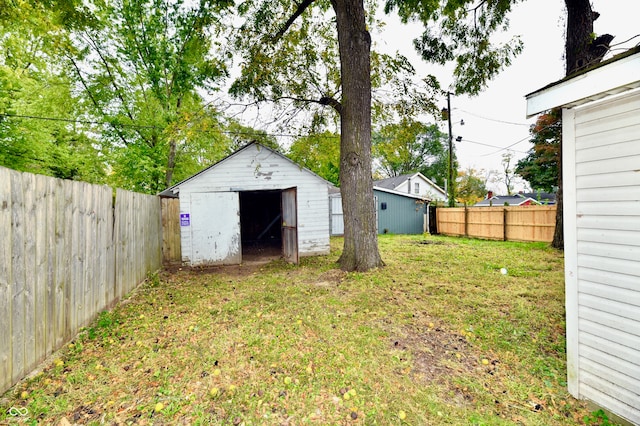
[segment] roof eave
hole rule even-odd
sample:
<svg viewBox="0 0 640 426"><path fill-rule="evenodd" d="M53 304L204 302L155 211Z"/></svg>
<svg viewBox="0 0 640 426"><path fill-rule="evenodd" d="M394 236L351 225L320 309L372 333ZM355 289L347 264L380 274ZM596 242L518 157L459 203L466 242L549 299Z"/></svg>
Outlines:
<svg viewBox="0 0 640 426"><path fill-rule="evenodd" d="M527 118L557 107L571 107L636 88L640 86L640 48L639 46L585 70L548 85L538 90L526 95L527 105Z"/></svg>

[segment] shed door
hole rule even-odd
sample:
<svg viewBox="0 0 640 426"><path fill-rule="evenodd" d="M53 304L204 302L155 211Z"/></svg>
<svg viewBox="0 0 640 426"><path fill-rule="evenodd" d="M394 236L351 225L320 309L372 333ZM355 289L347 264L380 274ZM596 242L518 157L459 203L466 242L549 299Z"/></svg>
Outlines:
<svg viewBox="0 0 640 426"><path fill-rule="evenodd" d="M191 263L195 265L214 264L240 264L242 259L240 232L239 197L238 192L215 192L211 193L191 193L191 230L193 259Z"/></svg>
<svg viewBox="0 0 640 426"><path fill-rule="evenodd" d="M282 234L283 256L286 261L298 264L298 243L297 220L297 189L294 187L282 190L281 200L282 204Z"/></svg>

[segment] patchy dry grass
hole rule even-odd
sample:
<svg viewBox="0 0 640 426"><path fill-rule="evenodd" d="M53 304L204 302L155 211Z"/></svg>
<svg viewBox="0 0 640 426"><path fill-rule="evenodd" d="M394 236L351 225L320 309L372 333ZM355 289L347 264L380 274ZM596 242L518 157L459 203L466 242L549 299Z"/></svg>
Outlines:
<svg viewBox="0 0 640 426"><path fill-rule="evenodd" d="M299 267L277 261L268 264L167 272L151 279L113 310L104 313L37 374L3 395L0 423L83 424L238 424L255 425L304 424L513 425L553 425L582 424L590 410L567 394L565 387L563 268L562 255L543 244L509 243L439 237L381 236L380 247L387 266L371 273L345 273L335 268L342 240L333 240L331 256L303 259Z"/></svg>

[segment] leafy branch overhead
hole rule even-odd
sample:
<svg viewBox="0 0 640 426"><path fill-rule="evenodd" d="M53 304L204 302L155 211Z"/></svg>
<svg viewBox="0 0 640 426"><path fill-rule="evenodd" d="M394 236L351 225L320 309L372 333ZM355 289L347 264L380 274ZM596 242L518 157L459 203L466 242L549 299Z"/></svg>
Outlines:
<svg viewBox="0 0 640 426"><path fill-rule="evenodd" d="M317 131L333 128L342 112L342 86L335 21L329 2L317 1L306 1L299 4L288 2L244 2L240 10L244 21L236 33L234 47L240 58L240 76L232 83L230 93L237 98L273 102L277 111L287 111L287 118L300 113L301 127ZM440 89L438 82L431 75L418 80L413 66L406 57L398 53L389 54L378 51L374 48L371 53L371 73L374 122L429 112L433 113L436 109L435 102ZM376 18L377 4L370 3L367 15L369 30L380 35L385 24Z"/></svg>
<svg viewBox="0 0 640 426"><path fill-rule="evenodd" d="M454 89L457 94L463 93L476 95L506 66L510 65L514 57L522 51L523 45L521 40L516 36L504 44L494 45L490 41L492 34L508 28L508 14L517 0L501 0L495 1L449 0L441 8L439 0L386 0L385 13L396 11L403 22L418 21L424 23L424 30L421 36L414 41L414 46L425 61L443 65L449 62L455 62L454 78Z"/></svg>

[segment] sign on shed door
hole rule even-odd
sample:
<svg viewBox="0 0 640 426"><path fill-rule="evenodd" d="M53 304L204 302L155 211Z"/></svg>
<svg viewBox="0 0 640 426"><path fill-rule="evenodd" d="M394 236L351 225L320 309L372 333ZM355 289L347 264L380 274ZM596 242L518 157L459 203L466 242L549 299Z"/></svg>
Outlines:
<svg viewBox="0 0 640 426"><path fill-rule="evenodd" d="M211 193L191 193L190 206L191 237L192 251L192 264L196 265L219 264L240 264L242 259L240 231L239 194L235 192L213 192Z"/></svg>

